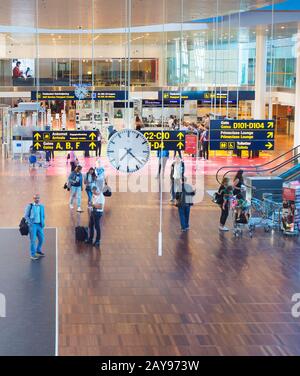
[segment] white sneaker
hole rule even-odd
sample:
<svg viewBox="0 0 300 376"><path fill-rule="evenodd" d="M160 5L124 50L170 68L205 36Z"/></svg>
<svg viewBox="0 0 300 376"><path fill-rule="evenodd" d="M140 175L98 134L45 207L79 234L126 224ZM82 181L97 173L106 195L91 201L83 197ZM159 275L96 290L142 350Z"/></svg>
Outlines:
<svg viewBox="0 0 300 376"><path fill-rule="evenodd" d="M70 204L70 209L73 209L74 207L74 206Z"/></svg>
<svg viewBox="0 0 300 376"><path fill-rule="evenodd" d="M83 212L83 210L79 207L78 206L77 212Z"/></svg>
<svg viewBox="0 0 300 376"><path fill-rule="evenodd" d="M219 229L219 230L224 232L228 232L230 230L228 228L224 226L220 226Z"/></svg>

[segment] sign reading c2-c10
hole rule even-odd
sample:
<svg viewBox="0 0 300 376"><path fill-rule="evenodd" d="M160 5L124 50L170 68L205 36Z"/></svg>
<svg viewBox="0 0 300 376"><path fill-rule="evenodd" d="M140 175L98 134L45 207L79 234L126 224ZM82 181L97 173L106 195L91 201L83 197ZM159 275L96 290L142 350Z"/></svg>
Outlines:
<svg viewBox="0 0 300 376"><path fill-rule="evenodd" d="M97 144L97 136L96 132L92 131L34 131L33 134L33 149L37 151L72 151L70 150L79 151L96 150Z"/></svg>
<svg viewBox="0 0 300 376"><path fill-rule="evenodd" d="M181 131L166 131L152 130L147 131L140 131L148 141L151 147L151 150L171 150L178 151L185 150L185 132Z"/></svg>
<svg viewBox="0 0 300 376"><path fill-rule="evenodd" d="M210 149L213 150L274 150L275 126L275 122L272 120L212 120L210 124Z"/></svg>

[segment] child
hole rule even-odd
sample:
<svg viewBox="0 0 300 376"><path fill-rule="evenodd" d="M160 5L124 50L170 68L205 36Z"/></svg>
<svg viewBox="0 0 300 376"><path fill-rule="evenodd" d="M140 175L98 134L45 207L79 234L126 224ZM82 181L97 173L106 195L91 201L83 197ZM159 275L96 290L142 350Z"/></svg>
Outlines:
<svg viewBox="0 0 300 376"><path fill-rule="evenodd" d="M236 215L236 222L241 223L248 223L249 215L249 205L247 201L241 196L240 197L237 202L237 205L236 210L237 208Z"/></svg>
<svg viewBox="0 0 300 376"><path fill-rule="evenodd" d="M229 204L230 204L230 202L233 197L233 187L231 186L226 186L228 187L224 187L223 192L223 210L225 210L226 205Z"/></svg>

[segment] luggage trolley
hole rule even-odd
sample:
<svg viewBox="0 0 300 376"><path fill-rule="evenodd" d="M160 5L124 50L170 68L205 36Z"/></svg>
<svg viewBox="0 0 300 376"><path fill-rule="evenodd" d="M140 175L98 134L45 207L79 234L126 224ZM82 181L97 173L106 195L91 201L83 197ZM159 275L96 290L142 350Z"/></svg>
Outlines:
<svg viewBox="0 0 300 376"><path fill-rule="evenodd" d="M247 230L250 237L251 239L253 236L253 228L251 227L250 220L251 219L250 212L251 205L246 201L244 199L244 203L241 207L238 200L235 198L232 203L233 213L233 235L236 237L241 237L243 234L244 230Z"/></svg>

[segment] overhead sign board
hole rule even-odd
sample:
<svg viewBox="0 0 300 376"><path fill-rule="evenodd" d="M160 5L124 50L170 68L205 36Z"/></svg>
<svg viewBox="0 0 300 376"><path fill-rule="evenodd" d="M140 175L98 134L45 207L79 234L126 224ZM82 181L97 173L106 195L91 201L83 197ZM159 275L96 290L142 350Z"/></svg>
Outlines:
<svg viewBox="0 0 300 376"><path fill-rule="evenodd" d="M273 120L212 120L210 124L210 149L213 150L274 150L275 124Z"/></svg>
<svg viewBox="0 0 300 376"><path fill-rule="evenodd" d="M177 150L175 151L185 150L185 136L186 136L185 132L179 131L161 131L157 130L153 131L142 131L143 134L148 141L151 147L151 150Z"/></svg>
<svg viewBox="0 0 300 376"><path fill-rule="evenodd" d="M184 91L180 92L176 91L160 91L158 99L166 101L167 100L177 100L181 101L190 100L200 100L198 101L205 100L210 102L208 103L220 103L220 101L229 101L230 104L232 100L237 102L241 100L255 100L255 91L249 91L245 90L241 91L222 91L224 92L216 91L190 91Z"/></svg>
<svg viewBox="0 0 300 376"><path fill-rule="evenodd" d="M34 150L39 151L69 151L73 150L76 151L80 151L95 150L97 146L96 142L97 136L96 132L92 131L33 131L33 146Z"/></svg>
<svg viewBox="0 0 300 376"><path fill-rule="evenodd" d="M77 98L75 91L31 91L31 100L79 100L83 98ZM89 91L84 99L85 100L126 100L126 91Z"/></svg>

